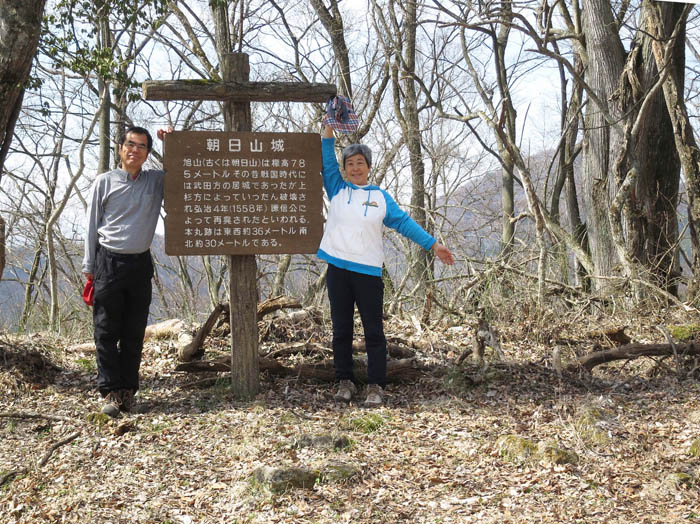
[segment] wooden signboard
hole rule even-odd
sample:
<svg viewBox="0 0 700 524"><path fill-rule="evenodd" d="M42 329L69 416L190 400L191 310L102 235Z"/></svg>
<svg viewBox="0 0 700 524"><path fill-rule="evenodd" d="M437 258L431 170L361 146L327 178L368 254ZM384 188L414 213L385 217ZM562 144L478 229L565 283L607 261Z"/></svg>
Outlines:
<svg viewBox="0 0 700 524"><path fill-rule="evenodd" d="M311 133L274 133L178 131L166 135L164 145L165 171L165 250L168 255L228 255L316 253L323 231L322 205L321 144L319 135Z"/></svg>

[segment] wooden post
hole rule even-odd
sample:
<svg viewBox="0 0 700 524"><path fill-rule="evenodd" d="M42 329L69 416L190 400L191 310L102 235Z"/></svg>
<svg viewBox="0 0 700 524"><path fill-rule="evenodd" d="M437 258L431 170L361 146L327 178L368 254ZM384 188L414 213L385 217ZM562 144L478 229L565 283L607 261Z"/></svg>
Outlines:
<svg viewBox="0 0 700 524"><path fill-rule="evenodd" d="M257 319L257 267L255 255L228 255L227 259L229 272L230 304L230 319L232 347L231 362L232 387L234 396L240 399L251 399L259 392L258 340ZM224 130L231 132L248 132L252 130L250 102L237 102L225 101L223 105L224 111ZM247 82L250 74L249 57L246 53L224 54L222 76L224 81Z"/></svg>

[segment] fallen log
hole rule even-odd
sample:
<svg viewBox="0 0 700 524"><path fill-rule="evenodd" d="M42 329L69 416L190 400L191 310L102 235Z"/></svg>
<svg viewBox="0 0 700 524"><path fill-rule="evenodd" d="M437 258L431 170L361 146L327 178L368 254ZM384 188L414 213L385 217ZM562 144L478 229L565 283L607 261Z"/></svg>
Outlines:
<svg viewBox="0 0 700 524"><path fill-rule="evenodd" d="M324 382L335 382L335 372L332 360L327 360L317 364L305 364L294 367L288 367L281 364L277 360L260 357L258 361L260 371L266 371L272 375L283 376L296 376L302 378L318 380ZM387 383L411 382L417 380L426 370L419 365L415 359L402 359L398 360L388 360L387 365ZM195 361L178 364L174 370L194 373L201 372L231 372L230 357L226 356L215 360L205 361ZM355 359L353 371L356 380L361 383L367 383L368 378L366 364Z"/></svg>
<svg viewBox="0 0 700 524"><path fill-rule="evenodd" d="M397 343L387 341L387 354L393 358L399 359L414 358L415 356L415 352ZM364 340L360 340L358 341L353 341L352 348L354 352L366 353L366 344Z"/></svg>
<svg viewBox="0 0 700 524"><path fill-rule="evenodd" d="M626 326L617 326L615 327L610 327L606 329L592 332L588 334L588 337L602 342L606 345L623 345L631 343L632 339L625 332Z"/></svg>
<svg viewBox="0 0 700 524"><path fill-rule="evenodd" d="M205 339L209 335L213 328L229 321L230 313L230 307L228 303L218 303L205 322L200 328L191 342L178 350L178 359L182 362L188 362L202 357L204 353L203 344ZM277 296L259 303L257 307L257 320L259 321L266 315L276 310L288 308L302 308L298 299L285 296Z"/></svg>
<svg viewBox="0 0 700 524"><path fill-rule="evenodd" d="M191 342L178 350L178 359L182 362L189 362L197 358L201 358L203 356L204 352L202 345L206 337L208 336L222 312L227 306L219 302L215 307L205 322L200 328Z"/></svg>
<svg viewBox="0 0 700 524"><path fill-rule="evenodd" d="M179 319L170 319L154 324L148 325L145 330L144 335L144 341L161 338L176 337L182 332L185 323ZM65 351L80 353L93 353L97 350L94 342L88 342L69 346Z"/></svg>
<svg viewBox="0 0 700 524"><path fill-rule="evenodd" d="M387 335L387 339L388 349L394 345L394 347L408 348L410 349L427 352L439 351L443 351L447 352L451 351L458 353L462 349L444 341L435 342L427 338L415 339L414 338L408 339L393 335ZM400 357L403 358L410 358L408 357Z"/></svg>
<svg viewBox="0 0 700 524"><path fill-rule="evenodd" d="M578 358L576 362L567 366L567 371L575 371L581 368L591 371L595 366L606 363L619 360L629 360L644 356L670 356L674 355L674 347L669 344L628 344L616 348L602 351L598 351L589 354L583 357ZM691 342L689 343L680 343L675 345L675 350L680 356L687 355L700 355L700 347Z"/></svg>
<svg viewBox="0 0 700 524"><path fill-rule="evenodd" d="M293 323L298 323L303 322L308 320L312 322L317 324L321 323L323 315L321 311L316 308L312 307L311 308L303 309L299 311L295 311L288 313L283 319Z"/></svg>
<svg viewBox="0 0 700 524"><path fill-rule="evenodd" d="M301 309L302 305L298 299L282 295L265 300L257 305L257 320L260 321L266 315L272 312L282 309Z"/></svg>
<svg viewBox="0 0 700 524"><path fill-rule="evenodd" d="M146 327L144 335L144 340L149 340L155 338L160 338L177 337L184 327L184 322L179 319L168 319Z"/></svg>
<svg viewBox="0 0 700 524"><path fill-rule="evenodd" d="M460 366L468 356L469 356L473 353L473 349L471 348L466 348L459 356L455 363L457 365L455 366Z"/></svg>
<svg viewBox="0 0 700 524"><path fill-rule="evenodd" d="M87 343L77 344L66 348L66 352L72 352L81 353L85 352L96 353L96 347L94 342L89 342Z"/></svg>
<svg viewBox="0 0 700 524"><path fill-rule="evenodd" d="M330 353L331 349L319 343L307 342L290 342L286 343L282 343L278 344L278 348L263 355L266 358L278 358L282 356L286 356L300 354L309 354L313 355L326 353Z"/></svg>

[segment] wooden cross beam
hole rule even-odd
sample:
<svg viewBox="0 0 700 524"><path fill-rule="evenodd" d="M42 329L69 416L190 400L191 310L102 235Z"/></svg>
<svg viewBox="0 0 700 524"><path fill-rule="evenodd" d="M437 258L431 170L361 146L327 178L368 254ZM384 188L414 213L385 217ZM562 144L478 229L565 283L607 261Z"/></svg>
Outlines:
<svg viewBox="0 0 700 524"><path fill-rule="evenodd" d="M298 102L324 102L337 93L335 85L330 84L263 82L249 82L249 59L247 54L241 53L224 54L221 66L223 82L195 80L163 81L147 81L142 85L144 98L148 100L223 100L224 132L249 132L252 128L250 102L256 101L261 102L287 101ZM230 300L230 318L232 349L231 364L233 394L238 398L249 399L254 398L259 389L257 310L258 297L257 290L257 268L255 255L228 255Z"/></svg>
<svg viewBox="0 0 700 524"><path fill-rule="evenodd" d="M206 80L167 80L165 81L147 81L142 84L144 98L148 100L216 100L232 102L272 102L279 101L302 102L325 102L332 96L336 96L336 88L333 84L317 83L285 82L218 82Z"/></svg>

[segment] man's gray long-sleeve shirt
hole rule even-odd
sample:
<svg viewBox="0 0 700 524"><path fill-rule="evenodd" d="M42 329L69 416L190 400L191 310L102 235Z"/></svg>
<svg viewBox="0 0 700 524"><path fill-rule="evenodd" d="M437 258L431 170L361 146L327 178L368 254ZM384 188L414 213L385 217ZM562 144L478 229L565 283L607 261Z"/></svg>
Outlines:
<svg viewBox="0 0 700 524"><path fill-rule="evenodd" d="M142 253L149 249L153 239L163 198L164 172L159 170L143 170L136 180L132 180L128 173L120 168L97 176L92 188L91 197L87 213L87 227L82 268L83 273L93 273L97 242L110 251L121 253Z"/></svg>

